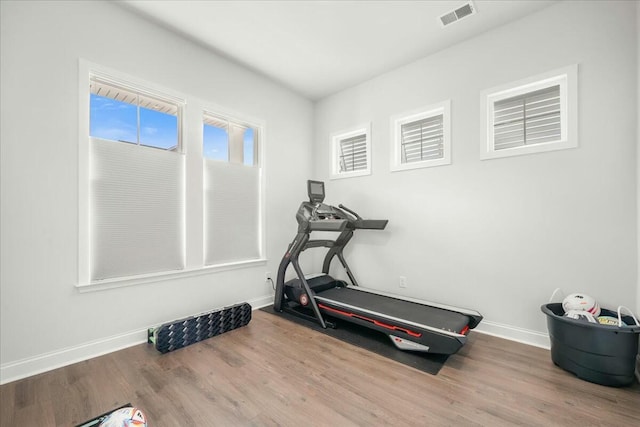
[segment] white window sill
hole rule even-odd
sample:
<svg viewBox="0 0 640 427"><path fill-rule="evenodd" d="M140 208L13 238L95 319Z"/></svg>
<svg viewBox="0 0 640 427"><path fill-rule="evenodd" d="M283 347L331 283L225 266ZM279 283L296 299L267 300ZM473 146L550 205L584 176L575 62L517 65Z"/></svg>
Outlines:
<svg viewBox="0 0 640 427"><path fill-rule="evenodd" d="M330 177L331 180L358 177L371 175L371 171L369 169L365 170L348 172L336 173L332 173Z"/></svg>
<svg viewBox="0 0 640 427"><path fill-rule="evenodd" d="M410 163L396 164L391 165L390 170L391 172L395 172L433 167L447 165L451 165L451 160L447 158L442 159L414 162Z"/></svg>
<svg viewBox="0 0 640 427"><path fill-rule="evenodd" d="M192 277L194 277L224 271L239 269L263 265L268 261L265 259L257 259L255 260L244 261L190 269L133 276L94 281L89 283L79 283L75 285L76 289L81 293L100 291L143 284L154 283L168 280Z"/></svg>

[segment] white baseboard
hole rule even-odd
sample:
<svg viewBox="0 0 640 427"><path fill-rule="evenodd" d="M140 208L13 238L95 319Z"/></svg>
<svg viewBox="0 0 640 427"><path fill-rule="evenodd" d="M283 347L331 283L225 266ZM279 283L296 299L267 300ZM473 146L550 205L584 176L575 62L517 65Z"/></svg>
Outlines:
<svg viewBox="0 0 640 427"><path fill-rule="evenodd" d="M533 346L550 349L550 343L548 334L526 329L484 320L472 331L476 331L482 333L499 337Z"/></svg>
<svg viewBox="0 0 640 427"><path fill-rule="evenodd" d="M84 343L80 345L62 349L32 357L0 365L0 385L72 364L93 358L129 347L147 342L147 328L140 330L136 330L110 337ZM274 300L271 295L248 301L254 310L268 305Z"/></svg>
<svg viewBox="0 0 640 427"><path fill-rule="evenodd" d="M77 346L71 347L0 365L0 384L3 384L38 374L96 357L132 346L146 342L147 329L130 332L85 343Z"/></svg>
<svg viewBox="0 0 640 427"><path fill-rule="evenodd" d="M263 308L264 307L272 305L274 302L274 297L272 296L266 296L261 298L255 299L250 302L251 305L254 310Z"/></svg>

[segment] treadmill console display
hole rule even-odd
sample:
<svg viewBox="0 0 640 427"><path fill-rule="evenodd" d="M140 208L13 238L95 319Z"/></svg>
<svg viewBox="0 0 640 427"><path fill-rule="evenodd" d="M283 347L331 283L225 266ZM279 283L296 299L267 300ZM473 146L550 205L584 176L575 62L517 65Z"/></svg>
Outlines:
<svg viewBox="0 0 640 427"><path fill-rule="evenodd" d="M316 203L320 203L324 201L325 195L324 186L324 182L319 181L315 181L309 180L308 183L308 195L311 202Z"/></svg>

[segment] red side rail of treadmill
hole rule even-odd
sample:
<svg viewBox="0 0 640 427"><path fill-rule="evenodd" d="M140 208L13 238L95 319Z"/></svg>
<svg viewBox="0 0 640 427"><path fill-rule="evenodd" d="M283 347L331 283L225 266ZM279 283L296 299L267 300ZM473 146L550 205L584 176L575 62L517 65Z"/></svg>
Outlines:
<svg viewBox="0 0 640 427"><path fill-rule="evenodd" d="M362 320L372 323L383 328L395 331L400 331L404 332L409 335L417 338L422 336L422 333L413 331L402 327L397 326L384 323L374 319L370 318L354 313L348 312L330 307L329 307L321 303L318 304L319 308L345 316L350 317L356 318Z"/></svg>

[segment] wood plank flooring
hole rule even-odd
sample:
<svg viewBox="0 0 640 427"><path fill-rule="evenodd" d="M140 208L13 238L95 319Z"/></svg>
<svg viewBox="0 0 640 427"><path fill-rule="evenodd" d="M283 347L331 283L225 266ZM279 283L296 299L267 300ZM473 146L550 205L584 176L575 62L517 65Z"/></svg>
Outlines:
<svg viewBox="0 0 640 427"><path fill-rule="evenodd" d="M585 382L553 365L546 350L472 332L468 344L449 359L438 375L434 376L397 363L261 311L254 311L250 325L162 356L149 345L140 345L22 380L0 386L0 426L71 426L128 402L141 408L147 416L150 427L177 426L467 426L625 426L640 425L640 384L625 388L611 388Z"/></svg>

